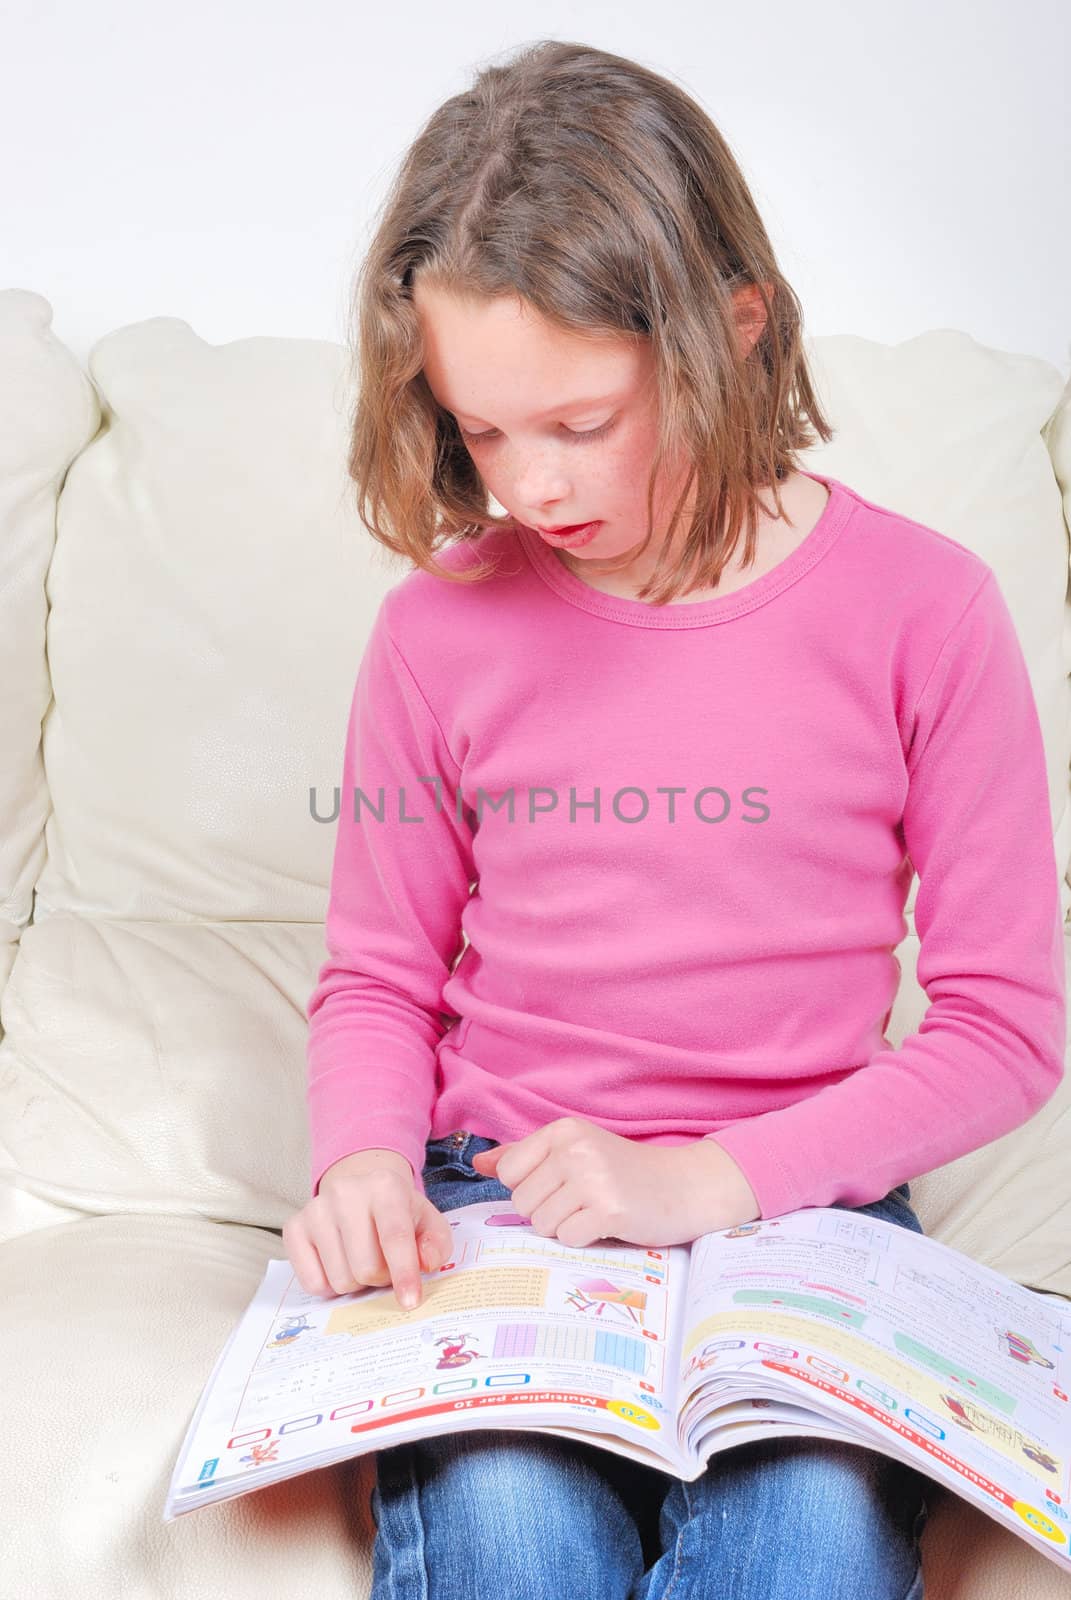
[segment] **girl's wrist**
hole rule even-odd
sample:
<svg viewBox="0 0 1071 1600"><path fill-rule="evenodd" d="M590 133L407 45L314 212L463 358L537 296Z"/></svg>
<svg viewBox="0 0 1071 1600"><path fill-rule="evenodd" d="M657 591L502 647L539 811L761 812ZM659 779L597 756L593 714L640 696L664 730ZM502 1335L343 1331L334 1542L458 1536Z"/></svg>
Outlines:
<svg viewBox="0 0 1071 1600"><path fill-rule="evenodd" d="M742 1169L732 1156L713 1139L701 1138L690 1145L700 1170L700 1182L708 1182L712 1207L719 1217L729 1216L730 1220L720 1220L713 1223L712 1228L730 1227L754 1221L761 1220L761 1208L748 1180Z"/></svg>
<svg viewBox="0 0 1071 1600"><path fill-rule="evenodd" d="M352 1153L335 1162L325 1171L321 1180L321 1185L333 1176L342 1176L383 1166L393 1166L407 1176L412 1176L412 1168L408 1159L399 1152L392 1149L376 1147L370 1147Z"/></svg>

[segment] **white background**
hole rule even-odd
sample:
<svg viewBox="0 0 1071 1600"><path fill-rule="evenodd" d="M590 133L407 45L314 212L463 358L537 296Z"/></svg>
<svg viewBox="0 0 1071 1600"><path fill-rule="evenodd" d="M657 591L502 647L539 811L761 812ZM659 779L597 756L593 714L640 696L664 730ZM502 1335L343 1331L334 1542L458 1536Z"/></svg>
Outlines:
<svg viewBox="0 0 1071 1600"><path fill-rule="evenodd" d="M984 344L1043 357L1066 376L1071 368L1071 96L1071 7L1053 0L817 0L817 4L737 3L484 4L417 1L374 8L353 0L310 0L305 4L132 0L5 0L0 9L0 288L31 288L51 302L56 333L83 361L94 340L117 326L160 315L181 317L212 344L259 334L347 340L349 287L377 206L402 153L435 107L513 46L547 37L587 43L633 58L682 85L715 121L744 169L784 270L804 305L806 336L845 332L893 343L934 327L960 328Z"/></svg>

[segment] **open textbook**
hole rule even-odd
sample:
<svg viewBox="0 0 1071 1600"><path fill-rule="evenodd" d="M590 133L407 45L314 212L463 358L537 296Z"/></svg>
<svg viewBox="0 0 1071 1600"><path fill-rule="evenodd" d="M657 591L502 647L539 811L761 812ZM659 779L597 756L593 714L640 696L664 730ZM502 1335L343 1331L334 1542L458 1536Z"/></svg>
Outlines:
<svg viewBox="0 0 1071 1600"><path fill-rule="evenodd" d="M303 1292L287 1260L273 1260L209 1378L177 1458L163 1521L286 1478L405 1441L468 1429L528 1429L582 1440L692 1482L713 1455L753 1438L810 1435L868 1446L909 1463L982 1509L1070 1572L1071 1302L1027 1289L934 1239L848 1209L814 1207L704 1235L691 1244L651 1249L607 1238L578 1249L541 1235L506 1202L477 1202L443 1213L453 1232L452 1258L422 1279L422 1303L406 1312L389 1286L322 1298Z"/></svg>

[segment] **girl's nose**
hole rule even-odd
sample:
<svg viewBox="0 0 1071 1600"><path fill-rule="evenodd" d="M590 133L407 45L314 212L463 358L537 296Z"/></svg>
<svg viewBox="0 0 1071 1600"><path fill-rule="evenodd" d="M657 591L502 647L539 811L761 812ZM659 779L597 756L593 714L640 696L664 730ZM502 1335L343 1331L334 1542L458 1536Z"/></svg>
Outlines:
<svg viewBox="0 0 1071 1600"><path fill-rule="evenodd" d="M513 482L514 500L532 509L534 519L545 525L554 523L553 506L570 503L571 485L563 473L552 461L534 459L529 463L523 466L515 473Z"/></svg>

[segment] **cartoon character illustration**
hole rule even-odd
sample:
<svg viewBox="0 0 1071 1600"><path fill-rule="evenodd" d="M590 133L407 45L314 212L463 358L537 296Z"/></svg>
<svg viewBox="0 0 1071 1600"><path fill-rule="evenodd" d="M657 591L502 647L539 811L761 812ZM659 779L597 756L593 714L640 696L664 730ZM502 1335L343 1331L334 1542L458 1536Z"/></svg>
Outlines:
<svg viewBox="0 0 1071 1600"><path fill-rule="evenodd" d="M469 1339L467 1333L437 1338L435 1343L446 1347L436 1361L436 1369L447 1370L465 1366L474 1359L486 1359L486 1357L475 1349L467 1350L465 1346Z"/></svg>
<svg viewBox="0 0 1071 1600"><path fill-rule="evenodd" d="M268 1345L268 1349L287 1348L293 1343L303 1331L310 1331L311 1325L303 1312L300 1316L295 1314L288 1314L283 1324L276 1332L273 1339Z"/></svg>

